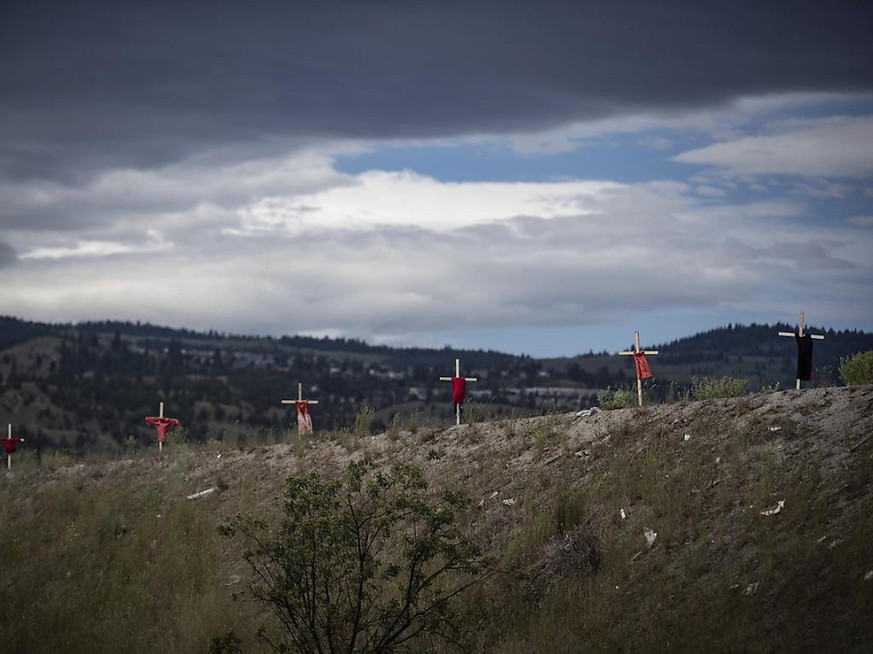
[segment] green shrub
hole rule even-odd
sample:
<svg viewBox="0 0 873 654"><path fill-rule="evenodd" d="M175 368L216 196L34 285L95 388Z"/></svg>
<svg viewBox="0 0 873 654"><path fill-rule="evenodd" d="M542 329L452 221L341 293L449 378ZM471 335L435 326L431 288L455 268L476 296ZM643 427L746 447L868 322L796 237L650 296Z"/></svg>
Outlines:
<svg viewBox="0 0 873 654"><path fill-rule="evenodd" d="M735 397L741 396L745 391L749 381L746 378L725 376L720 378L692 378L692 394L696 400L701 400Z"/></svg>
<svg viewBox="0 0 873 654"><path fill-rule="evenodd" d="M415 637L451 638L458 628L452 608L455 597L485 576L490 565L477 546L459 530L459 517L469 504L466 497L450 491L431 495L419 468L399 464L386 471L375 469L370 460L350 463L344 480L324 481L316 472L304 477L289 477L286 482L283 523L273 531L263 520L239 515L219 527L224 536L242 535L250 547L243 555L255 573L249 587L252 596L275 616L274 628L262 627L257 634L276 652L389 652L421 643Z"/></svg>
<svg viewBox="0 0 873 654"><path fill-rule="evenodd" d="M636 391L631 387L624 388L620 387L615 389L610 388L598 392L597 397L598 403L601 408L605 410L628 408L635 406L636 402Z"/></svg>
<svg viewBox="0 0 873 654"><path fill-rule="evenodd" d="M850 357L842 358L840 364L840 375L844 383L851 386L858 385L869 384L873 383L873 350L865 352L858 353Z"/></svg>
<svg viewBox="0 0 873 654"><path fill-rule="evenodd" d="M375 411L371 406L365 404L361 406L356 416L353 433L359 437L367 436L370 432L370 427L373 415Z"/></svg>

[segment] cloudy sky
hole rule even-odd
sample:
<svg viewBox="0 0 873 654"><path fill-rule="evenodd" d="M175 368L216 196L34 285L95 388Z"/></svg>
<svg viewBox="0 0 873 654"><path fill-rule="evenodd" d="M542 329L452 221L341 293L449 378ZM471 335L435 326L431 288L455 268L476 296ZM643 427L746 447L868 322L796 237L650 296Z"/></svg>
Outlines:
<svg viewBox="0 0 873 654"><path fill-rule="evenodd" d="M7 0L0 7L0 313L33 320L68 321L111 318L240 333L350 336L376 343L490 348L545 356L624 347L639 328L646 343L662 342L729 323L793 321L803 308L809 322L829 328L873 328L873 2L788 0L599 0L516 2L429 0L173 2Z"/></svg>

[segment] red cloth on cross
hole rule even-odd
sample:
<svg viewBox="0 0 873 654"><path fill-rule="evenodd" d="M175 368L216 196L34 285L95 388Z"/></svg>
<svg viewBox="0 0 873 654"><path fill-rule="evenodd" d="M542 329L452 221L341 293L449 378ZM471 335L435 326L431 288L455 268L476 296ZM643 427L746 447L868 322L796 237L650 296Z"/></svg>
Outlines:
<svg viewBox="0 0 873 654"><path fill-rule="evenodd" d="M634 359L637 379L644 379L653 377L653 376L650 370L648 362L643 351L635 351L633 355Z"/></svg>
<svg viewBox="0 0 873 654"><path fill-rule="evenodd" d="M166 438L166 433L170 427L181 427L181 422L179 419L173 418L150 416L145 418L146 422L154 426L156 430L159 442L163 443Z"/></svg>
<svg viewBox="0 0 873 654"><path fill-rule="evenodd" d="M452 377L452 402L455 404L463 403L465 398L466 380L464 377Z"/></svg>
<svg viewBox="0 0 873 654"><path fill-rule="evenodd" d="M313 431L311 416L308 409L308 403L305 401L295 401L297 412L298 434L311 434Z"/></svg>
<svg viewBox="0 0 873 654"><path fill-rule="evenodd" d="M7 455L11 454L16 452L16 443L23 442L24 439L15 437L8 437L3 439L5 443L5 451Z"/></svg>

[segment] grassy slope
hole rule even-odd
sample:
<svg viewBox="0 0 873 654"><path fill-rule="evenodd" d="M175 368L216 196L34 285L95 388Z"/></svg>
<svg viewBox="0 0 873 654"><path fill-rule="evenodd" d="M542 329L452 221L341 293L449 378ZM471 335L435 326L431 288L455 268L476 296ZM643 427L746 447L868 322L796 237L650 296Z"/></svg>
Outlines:
<svg viewBox="0 0 873 654"><path fill-rule="evenodd" d="M214 529L223 516L238 512L274 514L285 476L317 469L331 475L366 450L381 461L411 461L423 467L435 486L461 487L475 499L468 517L470 528L500 560L501 570L463 601L471 648L503 652L715 650L754 651L862 651L873 636L873 580L863 580L873 563L873 438L873 387L820 389L609 412L588 418L561 415L361 438L342 433L310 442L242 449L174 446L127 460L89 461L82 465L47 458L39 469L24 451L0 481L6 501L0 509L0 557L5 567L0 582L0 650L11 652L46 651L205 652L210 637L231 629L247 638L246 647L258 649L251 636L260 619L256 605L231 600L232 592L243 590L246 570L240 559L241 545L221 539ZM647 527L659 533L653 547L647 551L643 534ZM769 518L759 513L783 498L785 507ZM214 494L188 501L186 494L216 486Z"/></svg>

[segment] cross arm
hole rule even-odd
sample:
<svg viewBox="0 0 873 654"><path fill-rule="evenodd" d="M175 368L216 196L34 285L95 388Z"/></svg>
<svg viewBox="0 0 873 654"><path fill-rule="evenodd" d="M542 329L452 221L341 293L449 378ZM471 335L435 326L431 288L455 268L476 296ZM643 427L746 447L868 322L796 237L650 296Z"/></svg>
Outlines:
<svg viewBox="0 0 873 654"><path fill-rule="evenodd" d="M778 332L778 336L794 337L796 334L793 332L781 332L782 331ZM824 340L826 336L815 334L808 334L812 339L819 340Z"/></svg>
<svg viewBox="0 0 873 654"><path fill-rule="evenodd" d="M283 404L295 404L298 402L304 402L308 404L317 404L320 402L317 400L281 400L282 405Z"/></svg>
<svg viewBox="0 0 873 654"><path fill-rule="evenodd" d="M656 355L660 352L656 350L641 350L636 352L632 351L624 351L617 353L620 355L633 355L637 353L642 353L648 355Z"/></svg>

